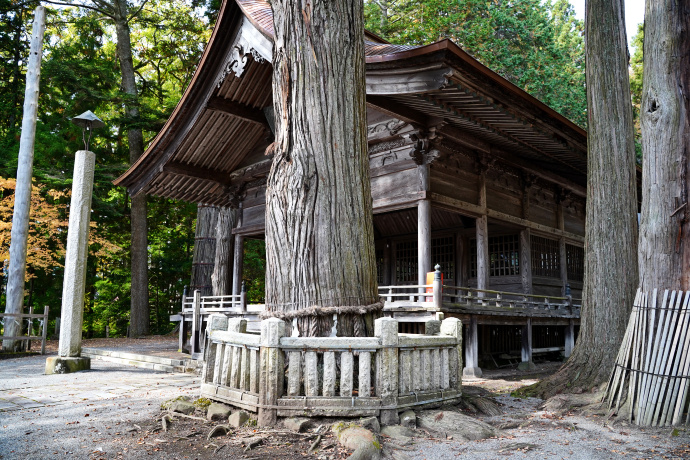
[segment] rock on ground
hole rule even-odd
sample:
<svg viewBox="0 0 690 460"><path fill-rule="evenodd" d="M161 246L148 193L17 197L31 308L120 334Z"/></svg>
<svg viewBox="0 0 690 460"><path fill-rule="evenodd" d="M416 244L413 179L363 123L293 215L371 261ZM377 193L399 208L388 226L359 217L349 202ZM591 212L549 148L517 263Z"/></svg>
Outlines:
<svg viewBox="0 0 690 460"><path fill-rule="evenodd" d="M229 416L231 412L231 408L226 405L218 403L213 403L208 407L207 414L207 420L211 421L216 420L226 420Z"/></svg>
<svg viewBox="0 0 690 460"><path fill-rule="evenodd" d="M245 424L250 418L248 413L244 411L237 411L229 416L228 423L230 426L239 428Z"/></svg>
<svg viewBox="0 0 690 460"><path fill-rule="evenodd" d="M415 431L407 427L402 426L398 425L385 426L381 431L382 435L390 438L394 442L401 445L406 445L412 443L413 439L416 435Z"/></svg>
<svg viewBox="0 0 690 460"><path fill-rule="evenodd" d="M497 430L486 423L454 411L424 411L417 418L417 426L424 429L447 436L451 436L455 439L460 439L468 441L494 437L499 434Z"/></svg>
<svg viewBox="0 0 690 460"><path fill-rule="evenodd" d="M297 432L300 432L304 430L310 421L310 418L304 418L294 417L292 418L287 418L283 420L283 424L286 429Z"/></svg>
<svg viewBox="0 0 690 460"><path fill-rule="evenodd" d="M190 402L183 400L177 400L172 403L170 407L170 411L175 412L181 413L187 415L192 414L196 409L194 405Z"/></svg>
<svg viewBox="0 0 690 460"><path fill-rule="evenodd" d="M415 429L417 426L416 420L416 416L415 412L411 410L407 410L400 415L400 425L408 428Z"/></svg>
<svg viewBox="0 0 690 460"><path fill-rule="evenodd" d="M355 450L348 460L378 460L381 456L381 446L377 439L375 434L368 430L360 426L354 425L347 425L345 426L341 423L334 425L333 429L337 435L339 443L345 448Z"/></svg>

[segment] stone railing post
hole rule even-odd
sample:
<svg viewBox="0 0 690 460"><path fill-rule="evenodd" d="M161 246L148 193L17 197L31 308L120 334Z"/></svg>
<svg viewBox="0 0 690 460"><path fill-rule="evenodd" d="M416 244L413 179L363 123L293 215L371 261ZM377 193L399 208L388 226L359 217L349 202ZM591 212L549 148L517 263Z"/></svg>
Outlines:
<svg viewBox="0 0 690 460"><path fill-rule="evenodd" d="M454 350L452 350L452 356L449 356L449 361L450 387L462 391L463 351L462 337L463 329L462 322L457 318L446 318L441 323L441 335L456 337L456 346Z"/></svg>
<svg viewBox="0 0 690 460"><path fill-rule="evenodd" d="M241 287L240 300L240 310L244 315L247 311L247 291L245 282L243 279Z"/></svg>
<svg viewBox="0 0 690 460"><path fill-rule="evenodd" d="M211 333L216 330L220 330L223 331L228 330L228 317L222 314L211 314L208 319L205 338L206 342L202 375L202 382L208 382L212 381L217 359L222 359L222 354L217 357L219 348L223 349L216 344L211 342L210 337Z"/></svg>
<svg viewBox="0 0 690 460"><path fill-rule="evenodd" d="M398 320L391 318L379 318L375 320L375 335L379 340L382 347L378 352L380 357L377 361L379 368L378 391L383 406L397 406L398 392ZM380 415L380 420L383 425L393 425L399 423L398 412L396 408L391 409L382 409Z"/></svg>
<svg viewBox="0 0 690 460"><path fill-rule="evenodd" d="M434 268L435 268L433 283L433 303L435 308L440 309L442 308L443 298L442 300L443 292L442 279L442 275L440 270L441 266L437 264Z"/></svg>
<svg viewBox="0 0 690 460"><path fill-rule="evenodd" d="M286 324L281 320L274 317L261 321L260 373L259 392L259 401L260 405L258 419L259 426L272 426L276 424L277 418L277 412L275 408L277 401L282 395L284 372L283 352L280 348L280 339L285 336Z"/></svg>

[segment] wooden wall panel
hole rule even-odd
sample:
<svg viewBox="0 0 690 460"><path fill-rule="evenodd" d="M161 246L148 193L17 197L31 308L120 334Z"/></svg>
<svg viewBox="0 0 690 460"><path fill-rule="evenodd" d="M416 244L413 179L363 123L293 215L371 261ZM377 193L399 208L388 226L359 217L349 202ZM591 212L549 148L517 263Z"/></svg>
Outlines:
<svg viewBox="0 0 690 460"><path fill-rule="evenodd" d="M395 173L372 177L371 182L372 196L373 200L378 200L390 198L401 195L414 194L420 191L420 182L418 173L415 165L415 169L407 169Z"/></svg>

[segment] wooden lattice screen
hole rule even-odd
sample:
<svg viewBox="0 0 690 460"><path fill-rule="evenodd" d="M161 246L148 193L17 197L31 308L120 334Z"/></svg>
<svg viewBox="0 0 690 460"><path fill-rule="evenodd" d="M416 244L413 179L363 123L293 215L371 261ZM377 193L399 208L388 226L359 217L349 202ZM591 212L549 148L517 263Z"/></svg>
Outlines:
<svg viewBox="0 0 690 460"><path fill-rule="evenodd" d="M398 242L396 245L396 284L415 284L418 280L418 272L417 245L417 241L408 241L406 242Z"/></svg>
<svg viewBox="0 0 690 460"><path fill-rule="evenodd" d="M533 276L538 276L560 278L560 265L559 246L558 241L536 236L531 236L532 272Z"/></svg>
<svg viewBox="0 0 690 460"><path fill-rule="evenodd" d="M574 245L566 244L566 251L567 267L568 279L574 281L583 281L584 277L584 248Z"/></svg>
<svg viewBox="0 0 690 460"><path fill-rule="evenodd" d="M510 276L519 274L519 235L502 235L498 236L489 237L488 242L489 246L490 276ZM477 251L476 238L470 241L470 277L477 277Z"/></svg>
<svg viewBox="0 0 690 460"><path fill-rule="evenodd" d="M376 263L377 279L377 285L384 285L384 249L376 249L375 252Z"/></svg>
<svg viewBox="0 0 690 460"><path fill-rule="evenodd" d="M432 238L431 245L432 267L439 263L443 275L443 279L447 282L455 279L455 238L451 236L446 237Z"/></svg>

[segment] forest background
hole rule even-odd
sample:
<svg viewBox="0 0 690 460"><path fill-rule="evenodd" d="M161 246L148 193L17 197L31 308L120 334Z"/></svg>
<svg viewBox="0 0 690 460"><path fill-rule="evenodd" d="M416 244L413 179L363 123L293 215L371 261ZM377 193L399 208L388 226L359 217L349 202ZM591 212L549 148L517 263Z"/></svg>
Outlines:
<svg viewBox="0 0 690 460"><path fill-rule="evenodd" d="M130 22L140 115L135 119L125 117L124 104L130 102L121 87L122 79L116 51L114 27L96 11L77 7L49 6L43 56L35 152L25 305L39 312L50 305L51 323L60 313L67 220L74 152L81 148L81 130L69 121L86 110L94 111L107 125L95 134L89 148L97 154L85 299L84 328L87 337L104 336L107 325L111 336L126 335L130 312L130 200L126 191L111 182L129 167L128 129L135 126L143 129L145 143L150 142L170 115L191 78L211 32L220 0L150 0L132 5L143 7ZM512 0L364 0L366 28L393 43L422 45L449 38L485 65L586 129L587 120L583 21L577 19L569 1ZM0 265L0 304L5 305L12 213L30 32L36 3L18 0L0 0ZM174 328L167 316L179 309L184 286L190 284L197 205L149 196L148 203L148 274L151 333L165 334ZM244 273L249 302L263 302L265 254L263 240L246 240ZM640 25L631 50L631 96L637 113L642 89L642 29ZM636 112L636 148L641 162L638 118Z"/></svg>

